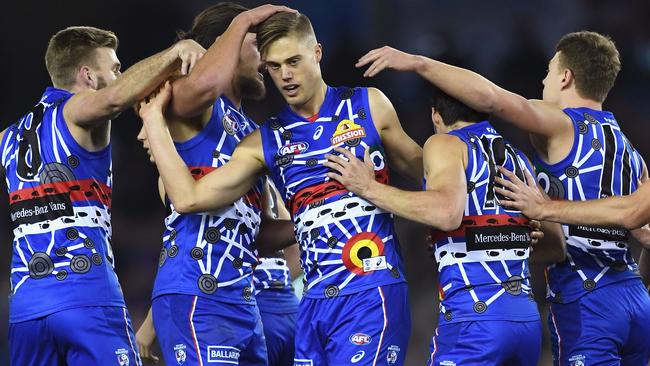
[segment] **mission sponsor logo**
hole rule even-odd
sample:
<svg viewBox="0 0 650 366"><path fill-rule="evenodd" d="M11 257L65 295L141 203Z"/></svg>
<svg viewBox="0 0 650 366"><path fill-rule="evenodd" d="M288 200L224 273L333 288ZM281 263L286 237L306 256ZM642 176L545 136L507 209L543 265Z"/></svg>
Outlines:
<svg viewBox="0 0 650 366"><path fill-rule="evenodd" d="M339 123L331 139L332 145L337 145L351 140L364 138L366 135L365 129L361 126L357 124L350 120L345 119L340 122Z"/></svg>
<svg viewBox="0 0 650 366"><path fill-rule="evenodd" d="M363 346L368 344L371 343L372 338L368 335L363 333L354 333L356 334L352 334L349 338L349 341L353 344L359 346Z"/></svg>
<svg viewBox="0 0 650 366"><path fill-rule="evenodd" d="M303 153L309 148L309 144L306 142L294 142L296 143L291 143L281 147L278 151L278 155L280 156L295 155Z"/></svg>

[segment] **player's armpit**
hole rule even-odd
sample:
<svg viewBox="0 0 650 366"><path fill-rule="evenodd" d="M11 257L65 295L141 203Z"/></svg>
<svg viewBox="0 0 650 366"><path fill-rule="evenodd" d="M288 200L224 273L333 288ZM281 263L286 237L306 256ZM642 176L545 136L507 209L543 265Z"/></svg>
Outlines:
<svg viewBox="0 0 650 366"><path fill-rule="evenodd" d="M423 175L422 164L422 148L412 139L406 134L401 125L396 112L390 101L382 92L375 88L368 88L368 95L371 114L377 130L381 137L382 143L388 156L388 160L392 167L401 175L410 179L419 185Z"/></svg>

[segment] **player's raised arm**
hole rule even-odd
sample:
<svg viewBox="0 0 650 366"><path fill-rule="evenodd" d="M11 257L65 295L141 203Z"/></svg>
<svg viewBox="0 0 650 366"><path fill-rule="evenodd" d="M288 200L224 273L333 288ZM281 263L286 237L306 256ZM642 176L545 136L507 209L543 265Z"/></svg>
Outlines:
<svg viewBox="0 0 650 366"><path fill-rule="evenodd" d="M106 47L101 47L95 52L102 53L101 57L109 58L110 70L95 70L88 66L81 66L77 72L76 77L79 83L88 83L91 88L75 94L65 105L63 111L67 123L82 127L91 127L115 117L121 112L135 104L151 92L179 67L189 70L205 51L202 47L192 40L183 40L175 44L166 50L143 60L130 67L127 71L120 75L120 64L113 49L108 43ZM103 71L118 77L115 80L104 87L101 83L105 83L104 76L99 73Z"/></svg>
<svg viewBox="0 0 650 366"><path fill-rule="evenodd" d="M563 132L572 133L572 126L569 117L563 113L561 109L546 102L529 100L517 94L508 91L498 86L482 76L472 71L447 64L422 56L409 54L390 47L384 47L372 50L360 58L356 66L360 67L369 66L363 75L370 78L385 69L414 72L451 96L459 100L474 110L495 115L531 133L546 137L556 136ZM568 75L566 82L570 82L572 75Z"/></svg>
<svg viewBox="0 0 650 366"><path fill-rule="evenodd" d="M538 188L533 181L526 184L509 171L501 168L499 169L510 181L496 177L496 182L505 188L496 188L498 193L502 194L511 200L502 200L502 205L520 210L526 216L533 219L552 221L565 224L580 225L623 227L627 229L633 229L641 227L650 221L650 184L644 184L637 190L630 195L624 196L614 196L602 199L583 201L556 201L548 199Z"/></svg>
<svg viewBox="0 0 650 366"><path fill-rule="evenodd" d="M466 145L455 137L443 134L430 137L424 148L424 167L427 186L425 191L405 191L377 182L374 177L374 170L367 150L363 163L348 151L339 147L335 150L342 154L346 159L333 155L327 155L328 161L324 164L335 171L327 175L341 183L349 190L365 198L379 207L410 220L426 224L443 231L450 231L456 229L461 223L467 195L467 187L462 157L466 154ZM448 157L460 157L455 159Z"/></svg>
<svg viewBox="0 0 650 366"><path fill-rule="evenodd" d="M257 131L242 140L233 154L230 162L200 179L195 181L184 162L178 154L176 150L166 125L163 113L171 97L171 85L167 82L158 94L148 101L143 101L140 106L140 114L148 136L151 150L164 185L165 191L178 213L199 212L218 209L232 203L244 195L265 170L261 148L261 138Z"/></svg>
<svg viewBox="0 0 650 366"><path fill-rule="evenodd" d="M394 169L401 175L410 179L419 185L423 176L422 161L422 148L403 130L396 112L390 100L379 90L375 88L368 88L368 95L370 110L385 149L390 165Z"/></svg>
<svg viewBox="0 0 650 366"><path fill-rule="evenodd" d="M174 97L171 103L171 110L174 115L185 118L193 117L202 113L213 104L216 99L231 87L240 59L240 50L247 34L251 32L251 28L256 26L273 14L284 11L291 12L296 12L284 6L276 6L266 4L244 12L235 17L226 31L217 38L208 49L205 55L196 65L192 73L188 77L179 79L174 82ZM253 33L250 39L255 40Z"/></svg>

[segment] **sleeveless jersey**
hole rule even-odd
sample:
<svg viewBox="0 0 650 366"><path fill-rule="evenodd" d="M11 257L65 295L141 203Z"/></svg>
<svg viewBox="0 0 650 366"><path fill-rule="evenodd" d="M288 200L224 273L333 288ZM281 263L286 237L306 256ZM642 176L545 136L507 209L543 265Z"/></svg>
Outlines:
<svg viewBox="0 0 650 366"><path fill-rule="evenodd" d="M311 122L295 113L287 106L276 118L272 118L260 128L265 160L275 185L279 190L291 214L295 226L296 238L301 248L301 262L305 275L305 296L311 298L327 298L354 293L367 289L389 284L404 282L401 256L391 214L376 207L366 200L351 193L337 182L326 177L329 169L321 164L326 161L324 155L333 152L335 146L343 146L362 159L365 150L369 148L379 181L388 182L388 172L380 137L374 125L368 103L368 93L366 88L338 88L328 87L326 95L316 120Z"/></svg>
<svg viewBox="0 0 650 366"><path fill-rule="evenodd" d="M494 191L494 177L498 175L497 165L515 172L523 180L525 170L531 170L525 156L504 140L486 120L449 132L467 144L468 158L466 173L468 195L461 226L457 230L450 232L432 231L434 255L439 269L440 323L481 320L535 321L540 318L530 289L528 260L529 254L530 230L527 219L517 211L506 210L499 203L499 198Z"/></svg>
<svg viewBox="0 0 650 366"><path fill-rule="evenodd" d="M252 280L253 267L257 262L257 252L253 244L260 225L260 202L262 185L258 182L246 195L229 206L217 211L194 214L179 214L168 200L168 208L171 212L165 219L166 228L163 235L163 247L159 260L159 268L154 285L153 298L166 294L181 294L201 296L224 302L241 304L254 303ZM239 110L226 97L222 96L214 103L212 115L208 123L200 133L187 141L175 144L177 151L188 167L194 178L198 179L228 162L239 141L256 129L256 125Z"/></svg>
<svg viewBox="0 0 650 366"><path fill-rule="evenodd" d="M585 200L602 198L615 195L626 195L636 190L643 171L643 160L624 135L611 112L582 108L568 108L563 111L571 118L574 128L574 142L570 153L564 160L552 165L547 164L536 155L534 160L538 175L537 180L550 196L557 199L572 200ZM639 279L638 268L628 249L627 230L622 229L589 227L580 225L563 225L564 234L567 239L567 259L563 263L552 265L548 268L549 285L548 294L550 300L556 302L569 302L574 301L591 290L610 284L630 279Z"/></svg>
<svg viewBox="0 0 650 366"><path fill-rule="evenodd" d="M1 145L2 159L9 195L10 213L14 228L13 253L11 268L10 322L19 322L44 316L62 310L86 306L125 306L120 286L113 267L113 257L110 243L112 234L110 219L112 194L112 166L110 145L98 152L88 152L74 140L64 120L63 107L73 94L49 86L38 104L18 122L7 129Z"/></svg>
<svg viewBox="0 0 650 366"><path fill-rule="evenodd" d="M255 288L255 294L257 294L261 291L266 290L287 291L292 292L293 288L291 278L290 271L287 265L286 260L280 257L263 257L259 259L259 263L255 268L253 274L253 280Z"/></svg>

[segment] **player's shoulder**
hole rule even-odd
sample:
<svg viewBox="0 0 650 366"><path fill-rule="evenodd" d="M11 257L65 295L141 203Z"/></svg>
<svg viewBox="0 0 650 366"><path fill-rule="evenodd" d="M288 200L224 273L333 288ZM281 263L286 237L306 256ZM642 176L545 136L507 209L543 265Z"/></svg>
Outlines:
<svg viewBox="0 0 650 366"><path fill-rule="evenodd" d="M462 154L466 149L466 143L458 137L454 135L443 133L439 134L435 134L429 137L425 142L423 149L425 155L438 156L441 158L446 158L458 153Z"/></svg>

